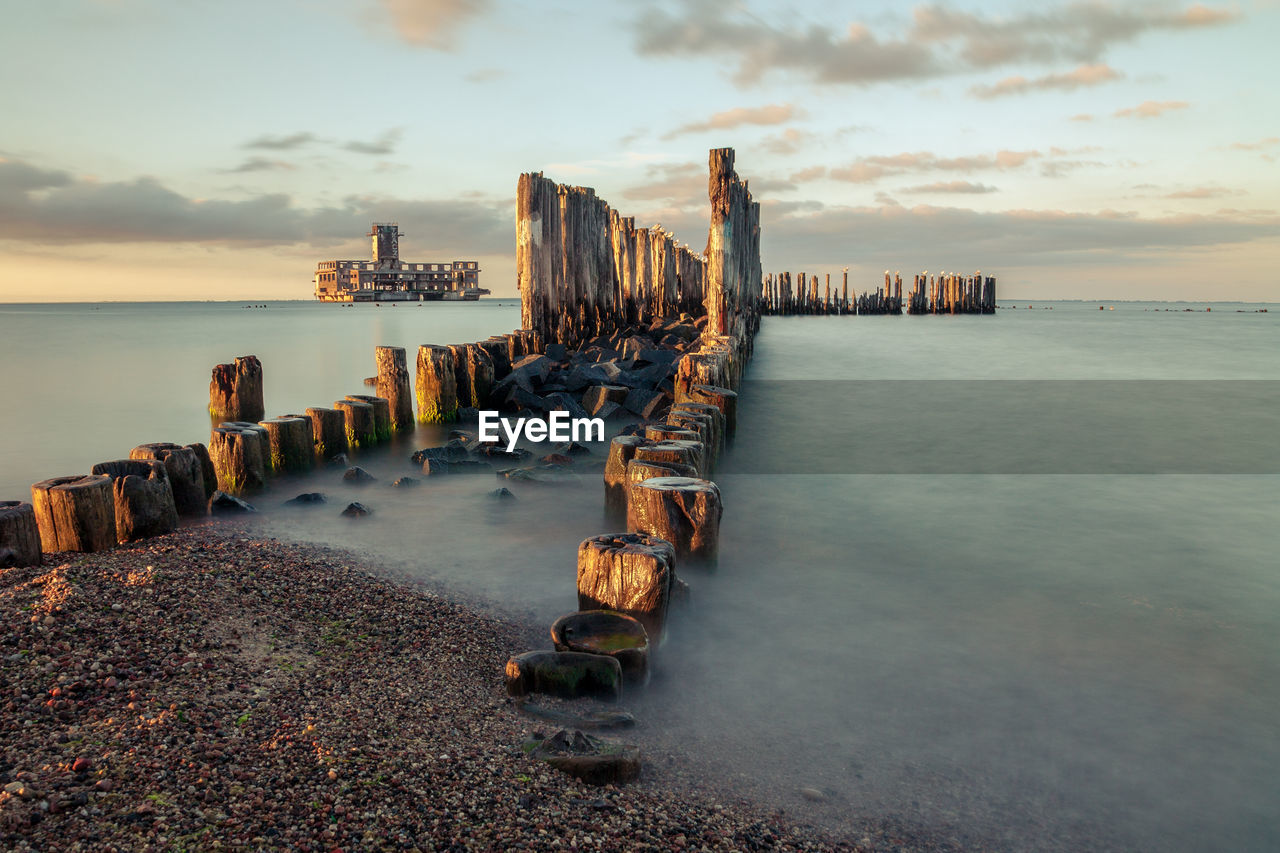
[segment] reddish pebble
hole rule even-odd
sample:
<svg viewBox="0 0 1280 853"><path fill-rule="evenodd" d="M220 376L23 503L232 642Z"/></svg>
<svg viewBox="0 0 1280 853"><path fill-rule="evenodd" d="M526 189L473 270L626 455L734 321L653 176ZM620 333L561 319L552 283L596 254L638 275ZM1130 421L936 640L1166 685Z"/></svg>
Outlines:
<svg viewBox="0 0 1280 853"><path fill-rule="evenodd" d="M119 681L113 676L106 678L104 683L107 688L112 689L119 685Z"/></svg>
<svg viewBox="0 0 1280 853"><path fill-rule="evenodd" d="M75 772L84 772L90 770L92 767L92 763L91 759L84 757L78 757L74 762L71 769Z"/></svg>
<svg viewBox="0 0 1280 853"><path fill-rule="evenodd" d="M108 779L101 779L95 784L95 788L100 791L107 792L111 791L113 786L112 780Z"/></svg>

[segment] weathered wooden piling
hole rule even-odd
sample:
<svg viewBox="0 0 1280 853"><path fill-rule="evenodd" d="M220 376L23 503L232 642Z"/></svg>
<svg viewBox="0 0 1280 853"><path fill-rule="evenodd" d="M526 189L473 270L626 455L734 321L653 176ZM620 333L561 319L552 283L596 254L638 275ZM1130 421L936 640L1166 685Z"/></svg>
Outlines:
<svg viewBox="0 0 1280 853"><path fill-rule="evenodd" d="M619 662L625 685L644 687L649 682L649 637L644 625L634 617L611 610L584 610L560 617L551 627L552 642L556 650L610 656Z"/></svg>
<svg viewBox="0 0 1280 853"><path fill-rule="evenodd" d="M724 420L724 434L727 442L731 441L736 431L736 413L737 393L727 388L706 384L693 384L688 387L684 400L677 399L678 403L690 402L714 406L722 413Z"/></svg>
<svg viewBox="0 0 1280 853"><path fill-rule="evenodd" d="M335 408L315 407L307 407L305 411L312 423L314 451L318 460L327 460L348 450L345 413Z"/></svg>
<svg viewBox="0 0 1280 853"><path fill-rule="evenodd" d="M717 561L719 524L722 512L720 493L715 483L704 479L684 477L658 477L648 479L634 485L629 493L628 514L628 530L670 541L682 566L686 560L711 566Z"/></svg>
<svg viewBox="0 0 1280 853"><path fill-rule="evenodd" d="M373 405L362 400L348 398L334 402L334 408L343 412L348 446L352 448L368 448L378 443L377 427Z"/></svg>
<svg viewBox="0 0 1280 853"><path fill-rule="evenodd" d="M494 383L493 364L488 354L476 343L448 345L453 358L458 407L474 407L479 408L488 406Z"/></svg>
<svg viewBox="0 0 1280 853"><path fill-rule="evenodd" d="M452 349L445 346L421 345L418 352L416 388L419 420L423 423L433 423L450 422L456 420L458 406L457 383Z"/></svg>
<svg viewBox="0 0 1280 853"><path fill-rule="evenodd" d="M165 467L177 511L181 516L199 516L207 514L207 500L204 479L204 466L200 455L194 449L167 442L158 442L140 445L132 449L129 455L130 460L153 460L161 462Z"/></svg>
<svg viewBox="0 0 1280 853"><path fill-rule="evenodd" d="M505 684L508 695L518 697L538 693L567 699L592 698L615 701L620 697L623 684L621 666L615 658L604 655L553 651L533 651L510 657L505 668Z"/></svg>
<svg viewBox="0 0 1280 853"><path fill-rule="evenodd" d="M43 563L40 531L33 506L29 503L14 501L0 501L0 568L7 568L17 566L39 566Z"/></svg>
<svg viewBox="0 0 1280 853"><path fill-rule="evenodd" d="M212 371L209 410L212 418L217 421L256 421L262 419L265 413L263 398L263 376L261 363L255 355L236 357L233 363L216 365Z"/></svg>
<svg viewBox="0 0 1280 853"><path fill-rule="evenodd" d="M372 395L347 395L346 399L366 403L372 407L374 426L374 443L388 441L391 436L391 421L390 404L386 397Z"/></svg>
<svg viewBox="0 0 1280 853"><path fill-rule="evenodd" d="M376 395L388 400L389 410L389 430L394 433L413 430L415 425L410 379L405 348L400 347L378 346L374 349L377 368Z"/></svg>
<svg viewBox="0 0 1280 853"><path fill-rule="evenodd" d="M652 462L669 465L687 465L701 476L705 474L704 460L705 448L699 441L684 439L670 439L672 440L654 441L637 448L632 460L638 462Z"/></svg>
<svg viewBox="0 0 1280 853"><path fill-rule="evenodd" d="M91 552L107 549L115 545L117 541L111 478L103 475L54 477L32 485L32 505L39 528L42 546L48 552L64 551Z"/></svg>
<svg viewBox="0 0 1280 853"><path fill-rule="evenodd" d="M272 471L277 474L288 473L303 473L314 468L315 458L312 426L308 418L296 417L278 417L258 422L266 432L268 452L270 456Z"/></svg>
<svg viewBox="0 0 1280 853"><path fill-rule="evenodd" d="M259 491L265 487L267 470L264 460L264 454L269 457L269 445L264 443L265 430L244 428L239 424L225 423L213 429L210 438L209 449L215 471L217 488L231 495L241 495Z"/></svg>
<svg viewBox="0 0 1280 853"><path fill-rule="evenodd" d="M127 543L172 532L178 526L179 518L165 464L156 460L129 459L105 462L94 465L90 473L111 478L116 535L119 543Z"/></svg>
<svg viewBox="0 0 1280 853"><path fill-rule="evenodd" d="M676 568L676 551L672 543L661 538L633 532L601 535L584 540L579 546L577 558L577 582L578 604L580 610L611 610L633 617L643 625L652 644L657 647L665 636L665 628Z"/></svg>
<svg viewBox="0 0 1280 853"><path fill-rule="evenodd" d="M627 484L627 466L635 454L637 448L647 443L643 437L632 435L614 437L611 442L603 474L605 489L605 509L607 517L625 523Z"/></svg>

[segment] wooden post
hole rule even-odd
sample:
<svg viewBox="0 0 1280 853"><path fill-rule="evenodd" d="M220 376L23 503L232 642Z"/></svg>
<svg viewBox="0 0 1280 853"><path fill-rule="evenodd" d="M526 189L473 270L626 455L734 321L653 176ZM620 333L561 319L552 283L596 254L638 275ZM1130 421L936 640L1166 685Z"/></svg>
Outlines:
<svg viewBox="0 0 1280 853"><path fill-rule="evenodd" d="M389 407L389 430L394 433L413 430L415 425L410 380L405 349L400 347L378 346L374 349L377 368L376 395L388 399Z"/></svg>
<svg viewBox="0 0 1280 853"><path fill-rule="evenodd" d="M215 471L217 488L229 494L238 495L259 491L266 486L266 470L264 462L264 444L262 438L264 431L246 429L228 424L222 424L211 432L209 448ZM265 454L269 458L269 446Z"/></svg>
<svg viewBox="0 0 1280 853"><path fill-rule="evenodd" d="M563 616L552 625L551 632L553 643L556 650L609 656L617 660L621 668L624 681L628 686L645 686L649 680L649 644L648 633L642 623L633 617L611 610L584 610Z"/></svg>
<svg viewBox="0 0 1280 853"><path fill-rule="evenodd" d="M53 552L62 551L91 552L107 549L115 545L117 540L111 478L99 475L55 477L32 485L32 505L39 528L43 549Z"/></svg>
<svg viewBox="0 0 1280 853"><path fill-rule="evenodd" d="M665 635L665 627L675 575L676 551L671 543L660 538L632 532L621 534L607 534L586 539L579 545L577 561L577 583L579 610L612 610L632 617L641 623L655 646L660 644Z"/></svg>
<svg viewBox="0 0 1280 853"><path fill-rule="evenodd" d="M318 459L327 460L348 450L345 417L344 413L334 408L316 407L308 407L305 411L312 422L314 450Z"/></svg>
<svg viewBox="0 0 1280 853"><path fill-rule="evenodd" d="M32 504L15 501L0 501L0 569L16 566L39 566L43 563L40 531Z"/></svg>
<svg viewBox="0 0 1280 853"><path fill-rule="evenodd" d="M694 440L666 440L653 442L637 448L632 461L639 462L652 462L668 465L687 465L700 475L703 471L704 445Z"/></svg>
<svg viewBox="0 0 1280 853"><path fill-rule="evenodd" d="M727 388L703 384L694 384L689 387L688 394L688 401L702 403L714 406L720 410L724 417L725 425L725 434L727 442L731 442L736 431L736 411L737 393Z"/></svg>
<svg viewBox="0 0 1280 853"><path fill-rule="evenodd" d="M346 430L348 448L368 448L378 443L377 427L373 405L358 399L348 399L334 401L334 408L343 412Z"/></svg>
<svg viewBox="0 0 1280 853"><path fill-rule="evenodd" d="M452 350L446 346L423 345L419 347L417 362L417 378L418 416L421 423L450 422L456 420L458 406L456 376ZM521 340L527 342L527 338L522 336Z"/></svg>
<svg viewBox="0 0 1280 853"><path fill-rule="evenodd" d="M130 460L154 460L162 462L167 473L177 512L184 516L201 516L207 514L207 499L203 479L204 469L200 456L191 448L165 442L159 442L141 445L132 449L129 456Z"/></svg>
<svg viewBox="0 0 1280 853"><path fill-rule="evenodd" d="M712 481L683 477L658 477L642 481L632 488L628 506L628 527L630 531L664 539L674 546L677 559L683 564L686 560L711 565L717 561L718 531L722 510L719 489Z"/></svg>
<svg viewBox="0 0 1280 853"><path fill-rule="evenodd" d="M484 407L488 405L494 382L493 364L487 353L476 344L448 345L454 361L457 401L459 407Z"/></svg>
<svg viewBox="0 0 1280 853"><path fill-rule="evenodd" d="M347 395L347 399L366 403L372 407L373 412L375 435L374 442L381 442L389 440L391 433L391 418L389 401L385 397L369 395Z"/></svg>
<svg viewBox="0 0 1280 853"><path fill-rule="evenodd" d="M210 398L209 411L214 421L259 420L264 416L262 365L255 355L236 357L234 363L217 365L213 368L210 386Z"/></svg>
<svg viewBox="0 0 1280 853"><path fill-rule="evenodd" d="M314 465L315 458L312 428L307 418L295 417L279 417L258 422L266 431L272 470L277 473L300 473L310 470Z"/></svg>
<svg viewBox="0 0 1280 853"><path fill-rule="evenodd" d="M627 465L634 456L637 448L647 443L641 436L630 435L628 436L615 436L611 441L609 452L603 474L605 489L605 506L606 516L614 520L625 522L627 485Z"/></svg>
<svg viewBox="0 0 1280 853"><path fill-rule="evenodd" d="M216 473L209 450L203 443L193 443L184 446L194 453L200 466L204 488L204 497L206 504L216 490Z"/></svg>
<svg viewBox="0 0 1280 853"><path fill-rule="evenodd" d="M164 464L155 460L118 460L95 464L90 472L95 475L105 475L111 478L116 534L119 543L127 543L168 533L177 528L179 520L168 476Z"/></svg>

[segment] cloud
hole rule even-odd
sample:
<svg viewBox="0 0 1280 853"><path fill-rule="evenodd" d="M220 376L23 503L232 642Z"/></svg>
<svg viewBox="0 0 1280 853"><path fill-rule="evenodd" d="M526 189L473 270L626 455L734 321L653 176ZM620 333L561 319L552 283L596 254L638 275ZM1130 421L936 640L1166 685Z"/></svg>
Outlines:
<svg viewBox="0 0 1280 853"><path fill-rule="evenodd" d="M1029 92L1054 90L1069 91L1084 87L1090 87L1121 79L1124 75L1105 64L1080 65L1070 72L1047 75L1032 79L1020 75L1005 78L990 86L973 86L969 92L982 99L990 99L1012 95L1025 94Z"/></svg>
<svg viewBox="0 0 1280 853"><path fill-rule="evenodd" d="M1235 191L1216 186L1202 186L1170 193L1163 197L1170 199L1209 199L1240 194Z"/></svg>
<svg viewBox="0 0 1280 853"><path fill-rule="evenodd" d="M623 197L631 200L666 201L674 207L682 209L708 204L706 165L692 162L656 164L649 166L646 172L646 179L643 183L624 188L621 192Z"/></svg>
<svg viewBox="0 0 1280 853"><path fill-rule="evenodd" d="M793 73L818 83L863 85L889 81L915 80L986 69L1018 61L1045 64L1067 61L1096 64L1110 46L1131 42L1149 32L1199 29L1228 23L1239 18L1237 13L1196 4L1181 11L1164 9L1156 5L1122 8L1099 2L1074 2L1056 8L999 16L957 10L934 4L916 6L910 26L878 35L864 22L854 21L844 25L771 23L751 12L743 3L725 3L720 0L679 0L674 9L646 6L634 21L635 48L640 55L686 58L726 57L735 64L733 79L740 85L753 85L772 72Z"/></svg>
<svg viewBox="0 0 1280 853"><path fill-rule="evenodd" d="M794 128L788 128L780 134L768 136L758 146L767 152L783 156L794 154L807 144L814 138L814 134Z"/></svg>
<svg viewBox="0 0 1280 853"><path fill-rule="evenodd" d="M1086 113L1082 113L1071 116L1069 120L1076 122L1090 122L1094 120L1094 115Z"/></svg>
<svg viewBox="0 0 1280 853"><path fill-rule="evenodd" d="M981 194L996 192L998 188L994 186L964 181L952 181L950 182L940 182L903 188L898 191L903 193L912 194L946 193Z"/></svg>
<svg viewBox="0 0 1280 853"><path fill-rule="evenodd" d="M293 134L279 136L263 135L245 143L242 147L252 149L279 150L295 150L318 140L317 136L310 132L301 131Z"/></svg>
<svg viewBox="0 0 1280 853"><path fill-rule="evenodd" d="M965 173L984 170L1006 170L1018 168L1044 156L1038 150L1024 151L1001 150L992 155L971 155L945 158L927 151L863 157L844 167L832 168L829 173L831 178L852 183L870 183L886 176L915 172L950 171Z"/></svg>
<svg viewBox="0 0 1280 853"><path fill-rule="evenodd" d="M791 257L805 257L813 263L842 265L854 258L883 258L882 264L927 265L933 257L960 266L1044 266L1148 260L1148 254L1272 239L1280 235L1280 218L1273 212L1221 212L1211 215L1184 215L1146 219L1131 213L1107 210L1092 213L1051 210L1013 210L985 212L961 208L924 205L905 207L889 202L875 206L826 208L817 212L765 218L762 227L763 252ZM922 253L921 235L928 235L927 256Z"/></svg>
<svg viewBox="0 0 1280 853"><path fill-rule="evenodd" d="M258 156L254 156L246 159L237 166L223 171L227 173L243 173L263 171L294 170L295 166L287 162L279 160L273 160Z"/></svg>
<svg viewBox="0 0 1280 853"><path fill-rule="evenodd" d="M338 205L306 209L296 206L286 194L262 194L242 200L195 199L173 191L149 176L115 183L76 178L63 171L42 169L20 161L0 161L0 238L48 244L147 243L192 243L227 246L337 245L365 233L371 220L398 220L407 234L423 235L423 250L446 255L509 253L514 243L513 216L510 204L474 200L424 200L350 195Z"/></svg>
<svg viewBox="0 0 1280 853"><path fill-rule="evenodd" d="M801 183L816 180L825 177L828 169L824 166L818 165L799 170L790 176L790 180L794 183Z"/></svg>
<svg viewBox="0 0 1280 853"><path fill-rule="evenodd" d="M467 23L489 12L493 6L492 0L381 0L381 4L388 14L397 35L407 43L436 50L451 51L455 49L458 31Z"/></svg>
<svg viewBox="0 0 1280 853"><path fill-rule="evenodd" d="M357 153L375 155L388 155L394 152L404 132L404 128L394 128L385 132L372 141L352 140L341 146L345 150Z"/></svg>
<svg viewBox="0 0 1280 853"><path fill-rule="evenodd" d="M737 108L715 113L707 120L683 125L663 135L662 140L670 140L682 135L717 130L725 130L748 125L761 125L766 126L782 124L800 116L800 111L790 104L773 104L765 106L750 108Z"/></svg>
<svg viewBox="0 0 1280 853"><path fill-rule="evenodd" d="M726 56L738 62L734 79L742 85L756 83L771 70L793 70L822 83L863 83L929 77L941 71L927 49L904 38L880 40L864 26L854 24L841 34L830 28L816 25L803 29L777 29L749 14L735 15L739 5L713 0L682 0L676 13L646 5L633 24L638 54L650 56L691 57Z"/></svg>
<svg viewBox="0 0 1280 853"><path fill-rule="evenodd" d="M1146 101L1135 107L1125 108L1118 110L1114 113L1114 117L1122 117L1150 118L1157 117L1166 112L1188 108L1190 104L1184 101Z"/></svg>
<svg viewBox="0 0 1280 853"><path fill-rule="evenodd" d="M502 69L496 68L481 68L468 73L464 78L467 82L476 83L483 83L492 82L504 78L508 76L508 72Z"/></svg>
<svg viewBox="0 0 1280 853"><path fill-rule="evenodd" d="M761 196L767 193L793 191L797 189L796 184L789 180L785 179L761 177L749 179L747 183L754 200L762 201Z"/></svg>
<svg viewBox="0 0 1280 853"><path fill-rule="evenodd" d="M1269 137L1251 143L1241 142L1233 143L1228 147L1233 150L1252 151L1264 150L1275 146L1280 143L1280 137Z"/></svg>

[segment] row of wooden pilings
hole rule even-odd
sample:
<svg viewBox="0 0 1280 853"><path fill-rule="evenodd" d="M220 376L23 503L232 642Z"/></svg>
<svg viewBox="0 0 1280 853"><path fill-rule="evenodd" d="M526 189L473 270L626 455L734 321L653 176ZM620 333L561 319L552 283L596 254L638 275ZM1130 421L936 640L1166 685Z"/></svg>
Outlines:
<svg viewBox="0 0 1280 853"><path fill-rule="evenodd" d="M711 477L736 427L737 389L758 328L759 208L733 170L732 149L711 151L709 191L712 213L706 260L706 326L698 348L679 357L674 382L674 401L663 419L612 439L603 475L606 518L623 530L582 540L577 550L577 612L560 617L551 627L552 649L513 654L505 668L507 690L527 713L540 713L525 697L537 692L567 698L620 698L624 685L643 686L649 678L652 651L662 644L672 603L688 596L688 585L677 574L677 568L716 565L722 505L720 490ZM626 782L640 773L639 751L628 744L603 745L579 732L564 730L531 746L534 754L591 783ZM534 274L522 288L524 300L546 305L547 282ZM578 719L576 724L598 726L599 716ZM560 305L561 316L572 316L574 305Z"/></svg>
<svg viewBox="0 0 1280 853"><path fill-rule="evenodd" d="M894 315L903 313L905 307L908 314L994 314L996 309L996 279L978 271L968 276L951 273L930 276L927 271L914 276L911 290L904 295L904 283L900 273L885 272L884 284L873 291L849 295L848 270L844 270L840 290L833 294L830 274L826 274L821 291L819 276L798 273L793 281L791 273L768 274L764 281L760 313L773 316L810 315Z"/></svg>
<svg viewBox="0 0 1280 853"><path fill-rule="evenodd" d="M460 407L487 405L493 384L509 372L512 361L543 350L540 334L521 330L476 343L420 346L417 359L416 415L405 348L376 347L375 395L351 394L327 407L307 407L304 412L265 419L262 364L256 356L244 356L212 368L209 411L214 423L208 444L151 443L133 448L128 458L99 463L88 473L56 477L32 485L30 502L0 501L0 566L41 564L44 552L91 552L173 531L181 518L207 515L210 511L248 509L238 498L264 490L273 476L305 473L356 450L373 448L416 424L455 421Z"/></svg>
<svg viewBox="0 0 1280 853"><path fill-rule="evenodd" d="M534 693L568 699L591 698L617 701L625 691L643 688L649 681L657 650L664 644L672 611L691 597L688 583L676 572L705 570L716 566L723 504L719 488L711 477L736 428L737 387L748 348L737 338L707 337L697 351L684 355L677 366L675 401L663 420L645 425L642 431L612 437L603 475L606 518L625 530L584 539L578 546L576 584L578 610L554 621L550 633L553 648L511 655L505 667L506 690L527 714L548 717L573 728L620 728L635 724L626 712L575 717L539 707L528 699ZM610 744L568 728L530 745L532 754L591 784L621 783L636 779L642 766L638 748L631 744Z"/></svg>

